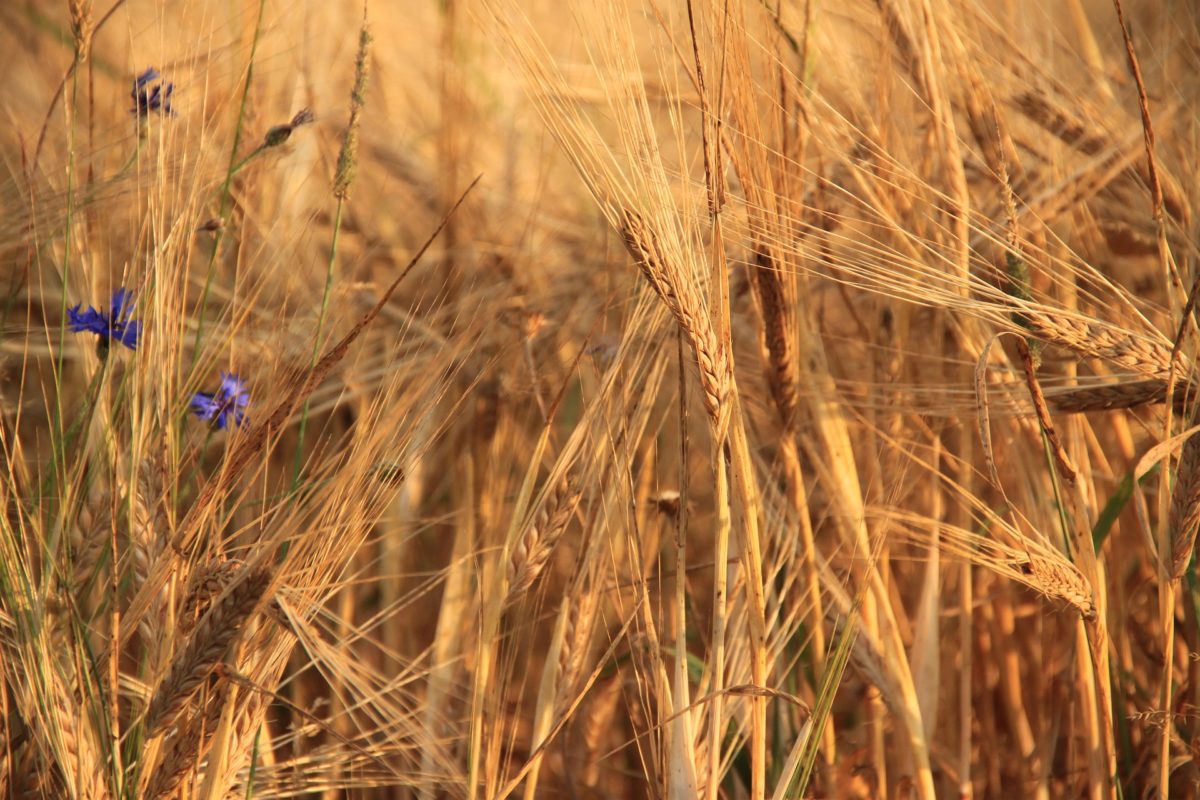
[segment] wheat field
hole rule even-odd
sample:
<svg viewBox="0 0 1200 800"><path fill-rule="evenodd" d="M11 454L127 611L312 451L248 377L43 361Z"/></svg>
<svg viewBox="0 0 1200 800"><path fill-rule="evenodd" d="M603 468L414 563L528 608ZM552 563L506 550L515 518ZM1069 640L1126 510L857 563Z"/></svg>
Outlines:
<svg viewBox="0 0 1200 800"><path fill-rule="evenodd" d="M1200 590L1193 553L1200 522L1200 274L1200 7L1182 0L448 0L300 3L260 0L14 0L0 5L0 506L0 796L15 798L410 798L414 800L1200 797Z"/></svg>

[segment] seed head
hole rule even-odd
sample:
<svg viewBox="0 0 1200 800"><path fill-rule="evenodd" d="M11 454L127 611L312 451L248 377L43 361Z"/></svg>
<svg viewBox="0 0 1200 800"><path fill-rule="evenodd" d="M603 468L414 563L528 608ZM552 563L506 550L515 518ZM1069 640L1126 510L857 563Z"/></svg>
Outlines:
<svg viewBox="0 0 1200 800"><path fill-rule="evenodd" d="M274 126L268 130L264 140L264 147L276 147L286 142L297 128L312 123L316 117L310 109L305 108L297 112L290 122Z"/></svg>
<svg viewBox="0 0 1200 800"><path fill-rule="evenodd" d="M333 189L334 196L340 200L345 200L349 195L349 190L355 176L359 129L361 125L361 114L365 101L365 95L369 72L369 49L372 39L364 13L364 20L360 32L359 47L357 52L355 81L351 94L351 113L338 159Z"/></svg>

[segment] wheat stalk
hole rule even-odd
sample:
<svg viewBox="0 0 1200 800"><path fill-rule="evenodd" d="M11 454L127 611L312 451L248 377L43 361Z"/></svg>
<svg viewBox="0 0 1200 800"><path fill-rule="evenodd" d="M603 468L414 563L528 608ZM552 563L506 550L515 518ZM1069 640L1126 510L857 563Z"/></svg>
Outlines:
<svg viewBox="0 0 1200 800"><path fill-rule="evenodd" d="M144 796L155 800L170 796L184 780L198 769L217 729L221 713L228 694L233 688L228 682L222 681L213 686L211 695L198 711L190 715L186 723L179 726L168 740L159 764L148 784Z"/></svg>
<svg viewBox="0 0 1200 800"><path fill-rule="evenodd" d="M213 562L195 572L190 583L190 587L180 608L179 615L179 634L185 636L191 633L197 624L210 607L214 599L221 595L243 567L244 563L237 559L227 559Z"/></svg>
<svg viewBox="0 0 1200 800"><path fill-rule="evenodd" d="M1053 560L1035 555L1016 565L1019 573L1023 576L1019 580L1047 597L1063 600L1078 610L1083 618L1088 621L1095 619L1096 609L1091 588L1077 568L1065 560Z"/></svg>
<svg viewBox="0 0 1200 800"><path fill-rule="evenodd" d="M793 435L799 399L797 389L799 379L790 319L792 313L777 263L765 246L756 250L754 268L749 271L752 285L759 300L763 324L762 338L767 357L767 375L768 385L784 430L789 435Z"/></svg>
<svg viewBox="0 0 1200 800"><path fill-rule="evenodd" d="M594 788L597 784L600 772L600 763L597 757L607 736L611 731L613 718L622 696L624 679L622 671L618 670L605 683L594 689L583 713L576 719L583 742L584 768L582 783L589 788Z"/></svg>
<svg viewBox="0 0 1200 800"><path fill-rule="evenodd" d="M95 743L89 735L90 730L86 725L88 718L77 713L72 695L62 684L56 674L49 677L50 708L48 722L52 730L44 732L56 736L61 748L58 765L71 795L89 800L107 797L100 769L100 763L95 750Z"/></svg>
<svg viewBox="0 0 1200 800"><path fill-rule="evenodd" d="M557 699L554 705L557 717L569 703L584 666L598 608L598 593L590 587L577 594L571 595L564 599L569 606L558 656L559 677L556 692Z"/></svg>

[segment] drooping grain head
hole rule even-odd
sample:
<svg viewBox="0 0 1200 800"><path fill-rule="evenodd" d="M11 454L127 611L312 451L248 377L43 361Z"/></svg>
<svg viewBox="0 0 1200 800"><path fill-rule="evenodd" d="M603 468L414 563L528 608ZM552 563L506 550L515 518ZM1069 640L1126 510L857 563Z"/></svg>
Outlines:
<svg viewBox="0 0 1200 800"><path fill-rule="evenodd" d="M235 640L243 634L251 615L258 606L271 582L271 572L264 569L255 569L243 577L205 614L182 649L178 652L148 706L146 714L147 737L152 738L163 731L176 717L217 664L225 657Z"/></svg>
<svg viewBox="0 0 1200 800"><path fill-rule="evenodd" d="M687 338L697 359L705 407L717 431L723 431L727 420L731 372L725 349L716 335L707 311L690 277L682 267L666 258L658 236L642 215L630 209L621 209L621 231L624 243L643 275L671 312Z"/></svg>

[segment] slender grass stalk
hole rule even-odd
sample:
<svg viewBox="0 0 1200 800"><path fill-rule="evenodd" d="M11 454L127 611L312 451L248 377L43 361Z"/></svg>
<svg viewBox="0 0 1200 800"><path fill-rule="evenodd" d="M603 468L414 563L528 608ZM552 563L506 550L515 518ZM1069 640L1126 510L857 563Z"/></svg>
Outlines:
<svg viewBox="0 0 1200 800"><path fill-rule="evenodd" d="M726 683L726 648L725 641L727 622L729 538L731 530L730 500L727 469L722 442L714 441L712 445L712 462L714 466L714 500L717 513L713 565L713 613L711 650L708 663L711 673L711 700L709 706L709 744L707 773L708 777L707 796L710 800L716 800L720 784L720 768L722 748L725 733L724 720L724 698Z"/></svg>
<svg viewBox="0 0 1200 800"><path fill-rule="evenodd" d="M797 739L793 752L798 758L798 764L789 756L788 764L778 785L787 788L782 794L777 791L773 800L781 800L785 797L804 797L821 748L821 730L824 726L824 719L830 715L841 677L848 664L856 636L857 622L857 602L849 617L845 620L835 646L827 662L828 672L822 676L817 698L817 703L801 737Z"/></svg>
<svg viewBox="0 0 1200 800"><path fill-rule="evenodd" d="M356 58L355 78L351 92L350 115L337 163L332 192L337 202L325 279L310 361L310 369L315 365L323 345L322 337L335 276L339 240L344 210L357 169L359 131L362 113L366 100L366 92L369 73L371 36L364 1L363 15ZM298 490L303 464L303 448L308 424L309 404L306 399L300 413L293 470L292 491Z"/></svg>
<svg viewBox="0 0 1200 800"><path fill-rule="evenodd" d="M266 0L260 0L238 108L238 113L235 120L228 164L219 194L218 218L224 221L229 212L232 196L232 182L240 164L237 153L240 148L249 100L249 94L253 79L255 61L263 28ZM216 271L216 265L225 231L225 226L214 231L211 253L208 262L204 284L197 312L196 333L194 339L191 366L195 367L203 337L208 301Z"/></svg>
<svg viewBox="0 0 1200 800"><path fill-rule="evenodd" d="M245 800L250 800L253 796L256 775L259 762L259 755L261 736L261 726L255 733L253 749L246 783Z"/></svg>
<svg viewBox="0 0 1200 800"><path fill-rule="evenodd" d="M672 730L669 781L668 788L670 800L683 800L696 797L698 792L692 742L693 730L687 664L687 527L689 519L688 508L690 493L688 469L690 447L688 429L686 365L684 335L682 331L676 331L678 372L680 457L679 486L679 505L675 528L674 617L675 615L673 666L671 694L674 704L673 713L679 717ZM710 771L710 782L715 782L715 776Z"/></svg>
<svg viewBox="0 0 1200 800"><path fill-rule="evenodd" d="M75 140L75 117L78 93L78 70L72 70L70 96L64 107L67 118L67 143L66 208L64 225L63 260L59 275L62 293L59 311L57 354L54 369L54 418L52 428L53 455L52 470L65 484L66 476L66 461L63 422L62 390L67 328L67 311L71 285L70 278L75 206L75 171L76 163Z"/></svg>
<svg viewBox="0 0 1200 800"><path fill-rule="evenodd" d="M334 281L338 244L342 222L345 198L339 197L336 205L330 249L321 301L313 341L313 347L310 357L309 369L314 366L320 354L324 342L322 335L328 311L328 307ZM305 400L301 408L297 431L297 440L292 471L292 479L290 491L294 493L299 490L303 468L303 446L305 442L309 419L309 401Z"/></svg>

